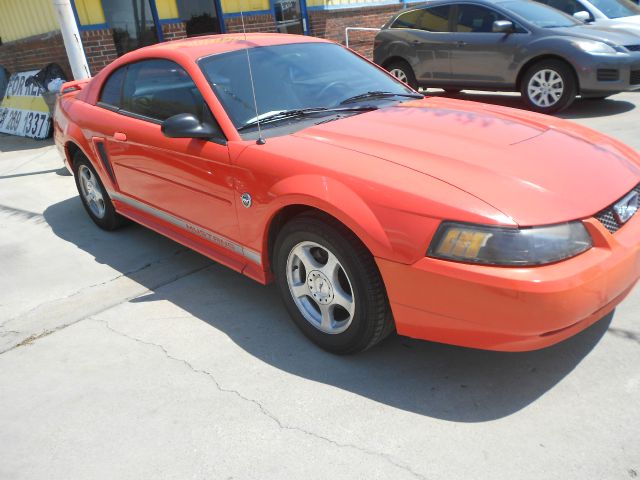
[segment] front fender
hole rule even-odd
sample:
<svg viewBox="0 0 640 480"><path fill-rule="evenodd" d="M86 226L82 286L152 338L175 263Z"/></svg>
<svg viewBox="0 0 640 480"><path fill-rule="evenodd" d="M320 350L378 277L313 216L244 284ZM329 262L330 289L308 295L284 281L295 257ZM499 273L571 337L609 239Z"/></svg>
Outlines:
<svg viewBox="0 0 640 480"><path fill-rule="evenodd" d="M355 233L358 237L374 255L387 257L391 254L392 246L388 237L379 220L362 198L339 180L325 176L310 175L297 175L286 178L273 185L271 192L277 197L270 205L269 211L265 219L263 245L266 240L266 234L276 214L284 208L293 205L304 205L318 209L334 217Z"/></svg>

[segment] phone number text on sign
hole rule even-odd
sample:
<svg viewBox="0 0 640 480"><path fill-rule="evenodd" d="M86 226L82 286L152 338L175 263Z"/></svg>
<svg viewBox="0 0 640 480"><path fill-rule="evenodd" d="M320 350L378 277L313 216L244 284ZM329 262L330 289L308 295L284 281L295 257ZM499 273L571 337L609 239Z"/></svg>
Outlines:
<svg viewBox="0 0 640 480"><path fill-rule="evenodd" d="M48 113L0 107L0 132L29 137L34 138L46 138L49 132L49 120L50 116Z"/></svg>
<svg viewBox="0 0 640 480"><path fill-rule="evenodd" d="M34 138L44 138L48 137L51 125L49 109L42 95L43 91L31 82L27 85L29 78L37 73L36 71L14 73L10 78L5 95L0 104L0 132Z"/></svg>

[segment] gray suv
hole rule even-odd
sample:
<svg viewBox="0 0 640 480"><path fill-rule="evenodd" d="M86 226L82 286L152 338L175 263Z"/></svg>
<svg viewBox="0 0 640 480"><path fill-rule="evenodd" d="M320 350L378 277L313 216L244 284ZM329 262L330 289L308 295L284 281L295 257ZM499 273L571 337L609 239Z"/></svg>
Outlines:
<svg viewBox="0 0 640 480"><path fill-rule="evenodd" d="M437 1L420 8L403 11L385 24L375 39L374 61L413 87L440 87L449 92L458 92L463 89L506 91L520 91L531 109L544 113L553 113L568 107L578 94L585 98L602 98L624 91L640 89L640 37L628 32L589 26L553 8L528 0L505 0L501 1L472 0L468 1Z"/></svg>

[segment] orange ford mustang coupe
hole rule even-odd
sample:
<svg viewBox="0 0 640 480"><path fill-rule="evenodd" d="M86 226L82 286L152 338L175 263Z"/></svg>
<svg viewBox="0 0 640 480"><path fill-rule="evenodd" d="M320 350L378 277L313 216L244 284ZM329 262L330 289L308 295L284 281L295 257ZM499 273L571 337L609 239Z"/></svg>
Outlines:
<svg viewBox="0 0 640 480"><path fill-rule="evenodd" d="M572 336L608 314L628 294L640 276L640 155L611 138L565 121L523 111L448 99L425 98L346 48L324 40L293 35L257 34L199 37L147 47L120 57L91 80L64 84L55 119L55 141L75 179L84 206L96 225L108 230L118 228L126 216L264 284L275 280L295 324L315 343L331 352L350 353L371 347L393 332L417 338L491 350L520 351L542 348Z"/></svg>

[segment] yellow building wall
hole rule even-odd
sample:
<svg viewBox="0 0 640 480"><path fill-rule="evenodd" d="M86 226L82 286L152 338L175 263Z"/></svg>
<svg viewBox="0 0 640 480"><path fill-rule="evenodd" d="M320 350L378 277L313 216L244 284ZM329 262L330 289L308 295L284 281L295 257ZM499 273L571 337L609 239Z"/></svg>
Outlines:
<svg viewBox="0 0 640 480"><path fill-rule="evenodd" d="M163 19L172 19L179 18L179 13L177 5L176 0L156 0L156 5L158 13L158 17L162 20Z"/></svg>
<svg viewBox="0 0 640 480"><path fill-rule="evenodd" d="M253 11L270 10L271 6L269 0L221 0L221 4L223 13L238 13L241 11L248 12Z"/></svg>
<svg viewBox="0 0 640 480"><path fill-rule="evenodd" d="M0 0L0 36L3 42L7 42L24 38L60 29L52 4L51 0Z"/></svg>
<svg viewBox="0 0 640 480"><path fill-rule="evenodd" d="M90 25L103 24L106 22L102 5L101 0L74 0L75 5L79 20L81 25Z"/></svg>
<svg viewBox="0 0 640 480"><path fill-rule="evenodd" d="M378 0L307 0L307 7L333 6L352 5L356 6L359 5L365 6L370 3L378 3Z"/></svg>

